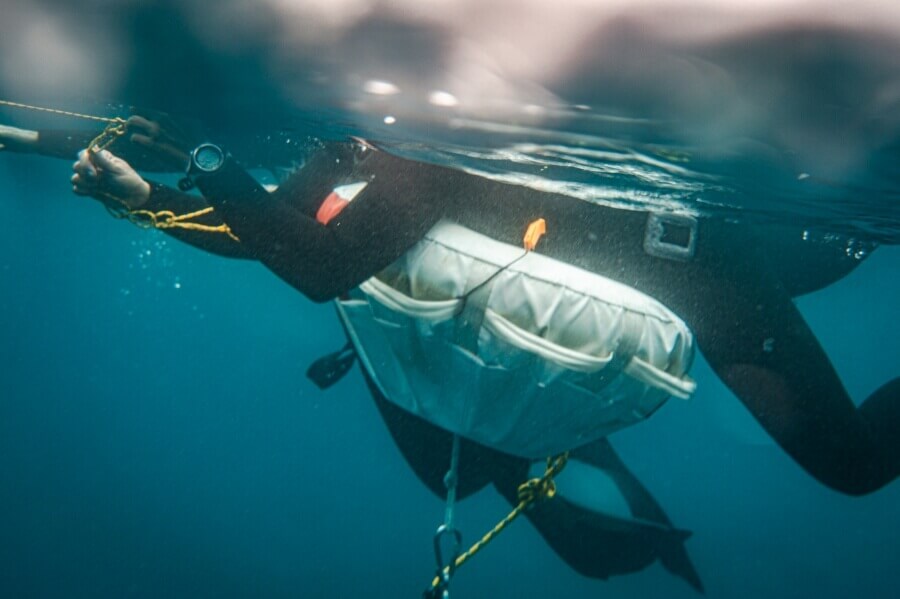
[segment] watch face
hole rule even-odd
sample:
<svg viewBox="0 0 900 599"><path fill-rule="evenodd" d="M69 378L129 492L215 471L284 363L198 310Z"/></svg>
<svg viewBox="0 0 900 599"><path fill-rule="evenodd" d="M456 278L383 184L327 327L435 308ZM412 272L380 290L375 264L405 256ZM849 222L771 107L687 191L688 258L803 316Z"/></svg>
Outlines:
<svg viewBox="0 0 900 599"><path fill-rule="evenodd" d="M221 149L211 144L199 146L195 151L193 159L197 169L204 172L212 172L218 169L224 161L223 153Z"/></svg>

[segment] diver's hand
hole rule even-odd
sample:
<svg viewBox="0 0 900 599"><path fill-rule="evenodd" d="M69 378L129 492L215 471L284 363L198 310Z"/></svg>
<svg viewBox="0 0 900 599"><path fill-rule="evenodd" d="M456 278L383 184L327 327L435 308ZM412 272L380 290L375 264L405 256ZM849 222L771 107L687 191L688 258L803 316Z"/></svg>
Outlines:
<svg viewBox="0 0 900 599"><path fill-rule="evenodd" d="M132 142L142 147L179 171L186 171L190 161L190 152L199 144L192 141L188 134L170 118L164 115L159 115L153 120L141 116L135 115L127 119L127 128Z"/></svg>
<svg viewBox="0 0 900 599"><path fill-rule="evenodd" d="M148 201L151 190L150 185L125 161L117 157L107 150L92 152L83 149L79 154L79 159L73 166L74 174L71 179L74 192L79 195L91 196L102 201L113 199L118 201L130 209L137 209Z"/></svg>
<svg viewBox="0 0 900 599"><path fill-rule="evenodd" d="M0 152L4 150L23 153L35 152L40 134L36 131L21 129L4 125L0 125Z"/></svg>

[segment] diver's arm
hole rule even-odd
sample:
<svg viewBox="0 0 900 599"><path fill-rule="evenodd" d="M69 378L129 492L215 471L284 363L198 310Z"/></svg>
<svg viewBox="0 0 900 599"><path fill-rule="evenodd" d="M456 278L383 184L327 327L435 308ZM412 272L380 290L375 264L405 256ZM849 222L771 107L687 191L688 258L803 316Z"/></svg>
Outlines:
<svg viewBox="0 0 900 599"><path fill-rule="evenodd" d="M0 151L7 151L19 153L30 153L36 151L39 138L39 132L0 124Z"/></svg>
<svg viewBox="0 0 900 599"><path fill-rule="evenodd" d="M699 344L712 368L733 391L776 442L813 476L831 488L852 495L867 494L894 480L900 473L900 379L895 379L882 387L857 408L845 390L833 366L784 288L779 284L764 280L754 285L721 284L707 291L714 301L706 307L702 316L691 323Z"/></svg>
<svg viewBox="0 0 900 599"><path fill-rule="evenodd" d="M351 289L395 260L418 240L439 220L448 185L459 186L459 180L449 170L400 159L367 147L363 166L339 158L349 144L327 147L338 152L336 160L332 152L316 158L280 191L271 195L231 158L213 173L195 176L195 183L218 215L241 241L249 256L259 260L284 280L315 301L327 301ZM174 167L184 167L190 151L180 139L178 126L134 116L128 120L131 141ZM326 224L316 221L314 208L321 204L335 185L349 182L341 178L363 174L361 179L369 184L352 203Z"/></svg>
<svg viewBox="0 0 900 599"><path fill-rule="evenodd" d="M43 156L58 158L69 159L76 157L81 150L87 147L90 142L99 134L100 130L89 130L80 129L76 130L36 130L37 140L33 148L34 152ZM115 151L127 160L126 156L121 152L121 148L116 147ZM114 145L125 145L118 143Z"/></svg>
<svg viewBox="0 0 900 599"><path fill-rule="evenodd" d="M314 215L320 201L331 191L330 182L337 181L355 160L348 143L324 143L311 157L307 164L288 179L276 193L288 203L292 209ZM254 260L245 246L227 235L181 229L166 229L168 234L188 244L221 256ZM153 211L167 210L179 215L192 213L212 206L202 196L187 194L162 185L151 182L151 191L148 203L142 209ZM219 226L225 224L220 212L214 211L191 220L197 224Z"/></svg>
<svg viewBox="0 0 900 599"><path fill-rule="evenodd" d="M0 150L22 153L35 154L52 158L75 159L80 151L88 146L101 130L70 129L66 130L30 130L0 125ZM121 137L113 141L109 148L115 155L120 157L137 169L148 172L174 172L173 167L142 147L131 143L127 137Z"/></svg>
<svg viewBox="0 0 900 599"><path fill-rule="evenodd" d="M314 301L320 302L330 300L351 289L395 260L419 240L441 217L439 189L452 181L450 171L392 157L376 151L367 161L367 167L378 174L349 206L325 226L297 206L322 201L322 196L337 183L331 173L309 179L303 189L289 181L284 189L270 195L234 161L229 159L215 175L198 178L197 185L251 254L276 274ZM304 176L318 174L311 168Z"/></svg>
<svg viewBox="0 0 900 599"><path fill-rule="evenodd" d="M141 213L145 216L164 211L176 216L182 216L211 208L201 196L184 194L161 185L145 181L127 162L105 150L92 154L83 149L73 167L74 173L71 180L74 192L79 195L92 196L105 203ZM198 230L180 227L162 229L177 239L204 250L224 257L241 258L251 258L239 242L223 231ZM225 224L214 211L187 219L191 223L215 227Z"/></svg>
<svg viewBox="0 0 900 599"><path fill-rule="evenodd" d="M43 156L68 159L77 156L78 152L86 147L101 131L69 130L39 130L37 143L34 148L35 152ZM141 146L131 143L129 135L125 134L114 140L108 148L112 153L126 161L136 170L155 173L176 172L170 164L161 160Z"/></svg>

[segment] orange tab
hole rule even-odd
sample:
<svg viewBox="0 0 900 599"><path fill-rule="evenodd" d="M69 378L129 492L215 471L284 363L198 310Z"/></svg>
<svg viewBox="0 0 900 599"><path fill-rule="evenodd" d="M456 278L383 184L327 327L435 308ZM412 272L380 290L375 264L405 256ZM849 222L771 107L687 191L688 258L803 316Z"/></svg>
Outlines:
<svg viewBox="0 0 900 599"><path fill-rule="evenodd" d="M546 222L542 217L529 224L525 233L523 240L524 248L528 251L534 250L540 239L546 232Z"/></svg>

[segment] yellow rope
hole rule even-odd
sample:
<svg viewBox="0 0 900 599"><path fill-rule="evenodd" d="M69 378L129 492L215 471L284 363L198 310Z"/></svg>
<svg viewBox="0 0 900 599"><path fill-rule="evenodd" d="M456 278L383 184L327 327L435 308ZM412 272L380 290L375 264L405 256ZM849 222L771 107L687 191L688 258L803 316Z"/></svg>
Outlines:
<svg viewBox="0 0 900 599"><path fill-rule="evenodd" d="M231 231L227 224L215 225L206 225L187 221L214 212L213 206L184 215L177 215L167 210L156 212L144 210L132 210L119 198L105 192L100 192L101 195L121 205L122 209L107 208L115 217L125 219L142 228L168 229L173 228L226 234L234 240L239 241L238 237ZM4 100L0 100L0 105L40 112L107 123L106 127L88 144L88 152L94 153L105 149L126 132L127 121L120 117L103 117L81 113L37 106Z"/></svg>
<svg viewBox="0 0 900 599"><path fill-rule="evenodd" d="M125 133L126 120L119 117L103 117L87 114L43 107L20 103L4 100L0 100L0 105L17 108L88 120L108 123L107 127L96 137L92 141L88 146L89 151L93 151L105 149L119 137Z"/></svg>
<svg viewBox="0 0 900 599"><path fill-rule="evenodd" d="M117 218L124 219L141 228L172 229L177 228L189 230L213 233L222 233L227 235L236 242L240 241L227 224L213 225L207 225L188 221L214 212L214 207L207 207L197 211L181 215L177 215L167 209L155 212L147 210L132 210L127 208L122 201L109 194L103 194L109 198L123 205L121 210L108 207L111 214Z"/></svg>
<svg viewBox="0 0 900 599"><path fill-rule="evenodd" d="M126 121L123 119L117 119L111 123L88 144L88 151L94 153L105 149L125 133Z"/></svg>
<svg viewBox="0 0 900 599"><path fill-rule="evenodd" d="M49 108L42 107L26 104L13 102L4 100L0 100L0 105L31 110L34 111L50 113L58 115L110 123L125 123L124 119L117 117L103 117L92 115Z"/></svg>
<svg viewBox="0 0 900 599"><path fill-rule="evenodd" d="M155 212L144 210L129 210L129 220L138 225L160 229L181 228L181 229L206 232L224 233L235 241L240 241L227 224L215 225L208 225L186 221L215 212L213 207L208 207L191 213L176 216L172 211L166 210ZM139 222L143 220L143 225Z"/></svg>
<svg viewBox="0 0 900 599"><path fill-rule="evenodd" d="M566 465L569 454L567 452L548 459L544 474L539 478L530 479L518 487L517 491L519 502L511 512L466 551L457 557L454 564L455 570L460 567L489 543L532 504L540 500L553 498L556 493L556 485L553 479ZM435 576L431 584L432 588L437 588L441 581L441 576ZM449 565L444 568L444 576L449 575Z"/></svg>

